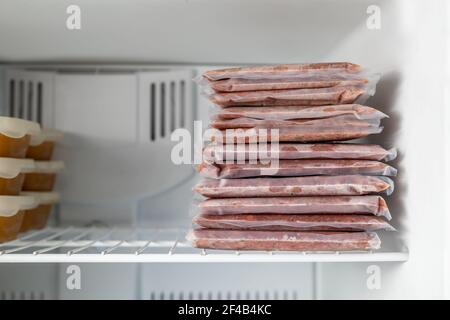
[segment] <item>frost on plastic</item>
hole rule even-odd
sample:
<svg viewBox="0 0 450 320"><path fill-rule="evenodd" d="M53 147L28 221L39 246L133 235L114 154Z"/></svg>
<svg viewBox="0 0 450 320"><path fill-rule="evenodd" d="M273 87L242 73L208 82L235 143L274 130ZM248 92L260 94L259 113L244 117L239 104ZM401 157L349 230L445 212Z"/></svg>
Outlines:
<svg viewBox="0 0 450 320"><path fill-rule="evenodd" d="M336 251L359 250L375 250L380 248L381 241L375 232L313 232L277 231L250 231L230 230L208 229L197 229L189 232L186 238L194 247L212 249L237 250L260 250L307 251Z"/></svg>
<svg viewBox="0 0 450 320"><path fill-rule="evenodd" d="M387 150L386 154L383 160L386 161L390 161L394 160L397 156L397 150L396 148L392 148L388 150Z"/></svg>

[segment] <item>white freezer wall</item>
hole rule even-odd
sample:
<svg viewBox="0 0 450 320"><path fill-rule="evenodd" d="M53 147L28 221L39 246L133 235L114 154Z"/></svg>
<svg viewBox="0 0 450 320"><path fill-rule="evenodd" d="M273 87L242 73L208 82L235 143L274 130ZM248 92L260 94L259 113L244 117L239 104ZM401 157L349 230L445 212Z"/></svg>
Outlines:
<svg viewBox="0 0 450 320"><path fill-rule="evenodd" d="M448 268L445 263L448 258L448 240L445 235L449 233L447 215L446 192L448 183L445 179L448 162L446 151L448 140L446 129L448 125L447 111L448 105L444 93L449 84L447 75L448 63L446 56L448 34L444 33L447 14L444 4L433 1L421 6L407 5L398 9L394 18L401 21L405 17L406 34L402 35L393 30L392 34L385 33L383 45L386 51L382 56L371 56L382 64L393 55L400 55L402 60L397 60L393 75L398 79L397 83L389 81L385 84L381 80L378 92L371 101L372 104L387 107L391 116L384 135L389 134L399 149L399 158L397 162L400 172L396 180L398 189L390 204L395 218L396 225L404 234L410 252L409 261L402 264L379 263L375 265L381 277L380 287L369 291L367 284L370 274L369 265L364 263L351 265L323 264L320 269L322 274L318 296L324 298L392 298L438 299L444 297L448 286Z"/></svg>
<svg viewBox="0 0 450 320"><path fill-rule="evenodd" d="M213 64L276 63L310 61L345 60L353 61L381 72L383 76L376 95L369 103L386 111L392 118L386 122L386 131L378 141L388 146L394 145L399 147L399 176L396 180L398 188L390 202L395 224L404 236L410 251L410 260L404 264L392 263L379 264L381 275L381 286L379 290L369 290L366 285L368 264L320 264L318 298L442 298L449 287L448 270L448 210L447 190L448 166L448 101L444 93L449 84L448 71L448 6L444 0L424 1L367 1L363 0L329 1L268 1L131 1L76 1L81 9L81 31L70 31L65 28L66 8L72 1L41 1L37 2L5 0L0 3L0 61L11 62L131 62ZM381 9L381 29L369 30L366 25L368 15L366 10L372 4Z"/></svg>
<svg viewBox="0 0 450 320"><path fill-rule="evenodd" d="M245 1L233 0L210 1L206 0L77 0L43 0L36 2L25 0L3 0L0 4L0 61L51 62L154 62L207 64L280 63L304 61L323 61L331 58L364 62L370 57L370 67L394 66L401 62L402 42L388 40L401 40L397 35L413 36L410 30L425 20L413 18L414 10L424 11L434 6L443 7L444 0L421 1L401 0L346 0L342 1L324 0L249 0ZM66 28L66 10L72 3L80 7L81 30L70 30ZM369 30L365 27L368 16L366 12L370 5L377 5L381 10L381 30Z"/></svg>

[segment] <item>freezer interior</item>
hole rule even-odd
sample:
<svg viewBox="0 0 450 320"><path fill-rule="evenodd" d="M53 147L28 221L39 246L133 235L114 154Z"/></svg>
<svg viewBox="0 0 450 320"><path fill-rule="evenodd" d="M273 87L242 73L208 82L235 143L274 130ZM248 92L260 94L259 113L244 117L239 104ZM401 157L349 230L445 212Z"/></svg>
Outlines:
<svg viewBox="0 0 450 320"><path fill-rule="evenodd" d="M66 135L54 157L65 161L66 169L59 175L57 184L63 198L52 216L51 227L39 236L22 239L12 247L0 248L0 299L105 298L134 299L265 299L353 299L448 298L449 226L447 213L448 107L448 4L443 1L276 1L169 1L130 1L112 1L104 2L78 1L81 15L81 30L69 30L64 23L69 1L29 3L24 1L3 1L0 6L0 99L2 115L19 116L64 131ZM230 252L192 249L183 238L191 220L192 187L199 178L192 164L174 164L170 156L177 142L172 134L184 127L194 135L194 120L207 121L211 106L192 79L206 70L225 66L309 62L352 61L382 74L374 95L366 103L391 116L383 122L383 132L364 141L398 149L398 156L391 164L399 170L393 195L387 199L397 233L382 234L383 248L374 252L279 253L273 252ZM81 286L71 283L75 274L81 274ZM65 235L64 241L55 241L57 235Z"/></svg>

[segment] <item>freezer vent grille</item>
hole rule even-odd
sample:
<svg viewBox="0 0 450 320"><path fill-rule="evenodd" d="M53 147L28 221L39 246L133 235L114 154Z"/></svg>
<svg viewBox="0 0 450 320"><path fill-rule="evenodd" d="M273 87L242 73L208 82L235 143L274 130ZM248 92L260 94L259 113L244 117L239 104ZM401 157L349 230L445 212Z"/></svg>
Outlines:
<svg viewBox="0 0 450 320"><path fill-rule="evenodd" d="M140 101L140 124L141 128L140 133L141 141L148 141L153 142L164 139L170 138L170 135L175 129L182 128L190 129L192 125L193 115L192 87L191 83L192 75L191 71L172 71L153 73L142 73L140 76L140 86L141 90Z"/></svg>
<svg viewBox="0 0 450 320"><path fill-rule="evenodd" d="M153 83L150 86L150 128L149 136L151 141L169 136L176 128L181 128L185 127L186 89L186 84L184 80L176 81Z"/></svg>
<svg viewBox="0 0 450 320"><path fill-rule="evenodd" d="M45 292L41 291L0 291L0 300L44 300L46 299Z"/></svg>
<svg viewBox="0 0 450 320"><path fill-rule="evenodd" d="M4 113L8 116L20 118L35 121L43 125L49 125L52 115L52 101L53 79L53 74L42 72L11 69L7 71L6 82L6 100Z"/></svg>
<svg viewBox="0 0 450 320"><path fill-rule="evenodd" d="M219 300L223 299L232 300L297 300L300 294L296 291L278 291L265 291L264 292L258 291L251 292L231 291L201 292L203 291L194 292L190 291L186 292L181 291L177 292L150 292L149 297L150 300L181 300L185 299L190 300Z"/></svg>
<svg viewBox="0 0 450 320"><path fill-rule="evenodd" d="M42 82L38 82L14 79L9 79L9 88L8 115L12 117L16 117L28 120L36 121L42 124L42 104L43 86Z"/></svg>

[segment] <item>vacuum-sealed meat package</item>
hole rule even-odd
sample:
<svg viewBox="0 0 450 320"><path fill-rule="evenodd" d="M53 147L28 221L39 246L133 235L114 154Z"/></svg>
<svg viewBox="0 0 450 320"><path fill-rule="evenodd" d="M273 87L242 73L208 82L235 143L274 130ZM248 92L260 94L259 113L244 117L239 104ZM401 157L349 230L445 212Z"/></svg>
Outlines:
<svg viewBox="0 0 450 320"><path fill-rule="evenodd" d="M236 78L211 81L208 80L204 85L208 86L213 90L217 92L234 92L251 91L272 90L295 89L320 88L324 88L342 85L354 86L366 84L370 81L362 74L348 73L349 72L331 73L327 74L319 71L314 74L311 72L294 76L281 78L272 78L250 79Z"/></svg>
<svg viewBox="0 0 450 320"><path fill-rule="evenodd" d="M209 95L209 100L213 103L221 107L238 106L315 106L341 104L354 103L361 95L373 95L374 91L366 86L335 86L328 88L304 89L272 90L215 93Z"/></svg>
<svg viewBox="0 0 450 320"><path fill-rule="evenodd" d="M338 125L320 126L308 126L300 125L271 128L239 128L214 131L209 137L210 141L221 143L251 143L259 141L278 142L320 142L343 141L351 140L365 137L372 134L382 133L383 127L375 126L362 126L346 125L342 126Z"/></svg>
<svg viewBox="0 0 450 320"><path fill-rule="evenodd" d="M217 229L250 230L311 231L377 231L381 230L390 231L396 231L384 218L371 215L324 214L316 214L312 215L302 214L295 215L269 214L243 214L221 215L216 215L198 214L193 219L193 223L198 226L204 228Z"/></svg>
<svg viewBox="0 0 450 320"><path fill-rule="evenodd" d="M379 145L369 144L353 144L347 143L325 144L282 143L277 145L267 144L245 144L227 145L225 149L224 144L209 144L203 150L203 159L210 163L224 163L224 159L231 160L239 159L248 160L262 160L279 159L283 160L294 159L347 159L389 161L395 159L397 154L395 149L385 149Z"/></svg>
<svg viewBox="0 0 450 320"><path fill-rule="evenodd" d="M388 207L384 199L378 195L366 195L364 196L322 196L300 197L269 197L247 198L223 198L219 199L215 198L204 200L198 203L199 213L206 214L310 214L371 214L377 216L383 216L390 220L391 218Z"/></svg>
<svg viewBox="0 0 450 320"><path fill-rule="evenodd" d="M287 64L267 66L235 67L222 69L210 70L204 73L203 77L209 80L214 81L233 78L248 79L269 79L274 78L297 77L303 74L319 74L320 71L323 74L333 74L347 72L352 73L356 73L362 70L361 66L352 63L344 62L331 62L329 63L316 63L294 64Z"/></svg>
<svg viewBox="0 0 450 320"><path fill-rule="evenodd" d="M284 106L272 107L268 106L264 107L236 107L220 108L214 113L213 120L226 120L239 118L243 117L255 119L270 120L310 119L320 119L346 115L361 120L378 120L389 117L387 115L374 108L357 104L345 104L341 105L317 106Z"/></svg>
<svg viewBox="0 0 450 320"><path fill-rule="evenodd" d="M326 196L361 195L374 194L384 192L388 195L392 193L394 186L393 181L386 177L380 177L357 175L348 175L344 176L321 176L299 177L256 178L238 179L204 179L197 184L193 190L206 197L213 198L259 197L285 197L308 196Z"/></svg>
<svg viewBox="0 0 450 320"><path fill-rule="evenodd" d="M209 229L197 229L189 232L186 238L191 243L193 247L208 249L241 250L292 251L336 251L359 250L375 250L380 248L381 243L379 238L376 233L370 232L318 232L306 231L302 232L288 231L252 231Z"/></svg>
<svg viewBox="0 0 450 320"><path fill-rule="evenodd" d="M334 117L315 119L289 119L285 120L265 119L255 119L246 117L242 117L231 119L211 119L210 125L214 128L219 129L250 128L278 128L315 127L325 128L326 127L339 127L345 130L356 128L362 128L373 127L378 128L380 124L380 119L366 120L361 120L353 118L352 116L343 115Z"/></svg>
<svg viewBox="0 0 450 320"><path fill-rule="evenodd" d="M229 163L220 164L204 162L197 167L198 171L203 177L217 179L227 179L244 178L264 176L300 176L323 175L363 175L386 176L396 176L397 171L394 167L382 162L370 160L351 160L317 159L307 160L280 160L271 162L266 160L263 164L261 161L235 163Z"/></svg>

